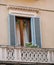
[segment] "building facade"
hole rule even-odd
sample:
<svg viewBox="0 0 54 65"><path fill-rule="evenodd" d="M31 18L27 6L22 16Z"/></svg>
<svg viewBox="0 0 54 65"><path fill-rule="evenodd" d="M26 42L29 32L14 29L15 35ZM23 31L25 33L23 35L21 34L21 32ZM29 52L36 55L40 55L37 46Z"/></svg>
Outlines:
<svg viewBox="0 0 54 65"><path fill-rule="evenodd" d="M0 3L0 64L8 64L6 65L11 64L11 65L14 64L20 64L18 65L22 64L20 65L24 64L22 65L26 64L24 65L29 64L33 64L31 65L36 64L34 65L39 64L44 64L46 63L47 65L50 64L54 64L54 29L53 31L54 25L54 0L50 1L52 0L26 0L28 1L22 0L23 1L19 0L1 0ZM32 44L32 47L38 47L36 48L32 48L30 47L31 48L28 47L27 49L26 45L27 43L27 47L29 43Z"/></svg>

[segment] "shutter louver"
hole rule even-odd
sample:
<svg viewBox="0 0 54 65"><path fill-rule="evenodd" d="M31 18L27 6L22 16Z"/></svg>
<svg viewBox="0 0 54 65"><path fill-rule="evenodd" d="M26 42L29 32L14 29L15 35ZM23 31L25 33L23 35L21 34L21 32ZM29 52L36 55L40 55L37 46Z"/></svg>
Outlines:
<svg viewBox="0 0 54 65"><path fill-rule="evenodd" d="M36 17L38 18L32 17L31 20L31 30L32 42L33 45L37 44L40 48L41 46L41 42L40 29L40 18Z"/></svg>
<svg viewBox="0 0 54 65"><path fill-rule="evenodd" d="M9 24L8 22L9 28L9 42L11 46L14 46L16 43L15 31L15 16L13 15L9 15Z"/></svg>

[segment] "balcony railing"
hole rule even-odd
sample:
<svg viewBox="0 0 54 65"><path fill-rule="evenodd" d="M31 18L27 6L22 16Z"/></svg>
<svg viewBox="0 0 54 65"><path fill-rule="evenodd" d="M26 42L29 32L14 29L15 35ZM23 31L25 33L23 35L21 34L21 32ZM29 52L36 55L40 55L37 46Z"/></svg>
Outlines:
<svg viewBox="0 0 54 65"><path fill-rule="evenodd" d="M35 62L40 63L54 63L54 49L50 49L44 48L46 49L42 48L23 48L19 47L21 48L17 47L4 46L6 47L2 46L0 46L0 61L2 61L7 62L5 61L10 62L21 62L25 63L23 62L28 63L26 62L31 63L32 62L33 63L37 63Z"/></svg>

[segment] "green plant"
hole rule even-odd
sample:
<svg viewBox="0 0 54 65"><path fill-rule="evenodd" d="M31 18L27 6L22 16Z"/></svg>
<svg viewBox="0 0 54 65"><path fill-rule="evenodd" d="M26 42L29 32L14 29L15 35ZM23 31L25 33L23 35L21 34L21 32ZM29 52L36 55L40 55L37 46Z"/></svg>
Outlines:
<svg viewBox="0 0 54 65"><path fill-rule="evenodd" d="M26 20L23 20L23 26L26 27Z"/></svg>
<svg viewBox="0 0 54 65"><path fill-rule="evenodd" d="M26 47L31 47L32 45L32 43L26 43Z"/></svg>
<svg viewBox="0 0 54 65"><path fill-rule="evenodd" d="M26 47L35 48L39 48L39 45L35 44L37 45L32 45L32 43L26 43Z"/></svg>
<svg viewBox="0 0 54 65"><path fill-rule="evenodd" d="M19 24L20 22L20 20L16 20L16 23Z"/></svg>

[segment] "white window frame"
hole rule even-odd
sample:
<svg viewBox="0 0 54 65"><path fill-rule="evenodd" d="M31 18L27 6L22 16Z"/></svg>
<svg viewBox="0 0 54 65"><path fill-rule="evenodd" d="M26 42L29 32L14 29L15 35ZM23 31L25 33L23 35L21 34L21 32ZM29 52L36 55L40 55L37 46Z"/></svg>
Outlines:
<svg viewBox="0 0 54 65"><path fill-rule="evenodd" d="M14 10L10 9L9 10L9 14L11 15L18 16L31 18L32 17L39 17L40 19L40 17L37 13L33 11L28 11L20 10L16 9L18 10L12 9ZM41 42L41 48L42 46L42 35L41 28L41 24L40 25L40 30ZM39 21L41 22L41 20ZM10 45L10 44L9 43L9 45Z"/></svg>

